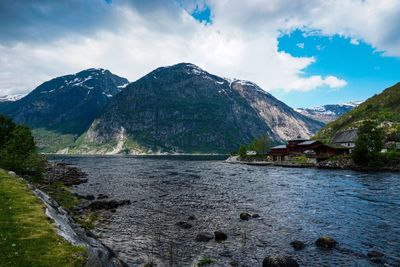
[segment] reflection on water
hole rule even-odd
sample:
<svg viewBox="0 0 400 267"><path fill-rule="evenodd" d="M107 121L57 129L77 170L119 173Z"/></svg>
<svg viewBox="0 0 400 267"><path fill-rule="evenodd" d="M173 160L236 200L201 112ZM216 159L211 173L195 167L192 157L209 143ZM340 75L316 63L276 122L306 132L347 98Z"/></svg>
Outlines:
<svg viewBox="0 0 400 267"><path fill-rule="evenodd" d="M119 208L109 222L101 225L97 232L102 241L117 251L130 266L141 266L150 259L158 262L158 266L190 266L203 258L215 259L217 266L227 266L234 261L239 262L241 266L260 266L265 256L272 254L284 254L292 256L303 266L368 266L372 264L365 255L372 250L384 252L386 262L392 266L400 266L400 175L389 173L366 174L349 171L340 171L237 165L231 165L219 161L193 157L122 157L69 157L57 158L76 164L89 174L89 183L76 186L76 192L83 194L95 194L102 193L118 199L130 199L133 204ZM227 241L220 243L213 241L206 243L195 242L195 238L198 232L212 232L220 230L228 235ZM322 251L314 246L314 242L320 235L331 235L340 243L339 248L332 251ZM260 218L242 222L238 215L244 211L259 214ZM304 250L294 251L290 244L292 240L303 240L307 245ZM183 229L175 224L180 221L186 221L194 226L189 229ZM195 220L188 220L188 216L195 216Z"/></svg>

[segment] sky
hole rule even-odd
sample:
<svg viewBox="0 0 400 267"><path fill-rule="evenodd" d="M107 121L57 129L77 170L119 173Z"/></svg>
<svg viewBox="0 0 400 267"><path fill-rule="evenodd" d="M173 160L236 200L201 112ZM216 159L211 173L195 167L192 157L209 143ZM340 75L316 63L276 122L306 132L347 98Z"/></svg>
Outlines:
<svg viewBox="0 0 400 267"><path fill-rule="evenodd" d="M43 0L39 1L23 0L0 1L0 95L27 93L42 83L50 79L92 67L109 69L113 73L134 81L156 68L186 62L195 64L211 73L224 77L250 80L292 107L310 107L365 99L400 81L400 0L394 0L239 0L156 0L152 1L130 0Z"/></svg>

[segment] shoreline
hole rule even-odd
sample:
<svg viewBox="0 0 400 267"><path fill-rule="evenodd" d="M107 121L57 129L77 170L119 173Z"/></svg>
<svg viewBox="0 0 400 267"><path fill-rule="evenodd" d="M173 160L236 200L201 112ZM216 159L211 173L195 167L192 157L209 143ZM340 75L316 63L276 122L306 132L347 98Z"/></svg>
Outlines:
<svg viewBox="0 0 400 267"><path fill-rule="evenodd" d="M289 168L310 168L330 170L348 170L362 172L393 172L397 173L400 172L400 167L386 167L378 168L357 166L348 164L344 165L340 165L339 162L335 162L329 161L330 162L312 163L307 163L281 162L266 161L254 160L242 160L237 156L230 156L227 160L223 161L226 163L233 164L238 164L258 166L275 166Z"/></svg>
<svg viewBox="0 0 400 267"><path fill-rule="evenodd" d="M55 228L57 229L57 234L73 245L78 246L83 246L87 249L88 257L85 266L97 266L124 267L128 265L120 259L112 249L105 245L98 239L97 239L93 233L88 230L86 230L71 217L68 212L53 199L50 196L27 181L25 179L21 178L27 183L28 187L37 198L45 205L46 211L46 216L54 221Z"/></svg>
<svg viewBox="0 0 400 267"><path fill-rule="evenodd" d="M70 190L73 185L87 182L86 174L72 164L64 163L49 163L45 175L47 182L36 183L28 181L27 179L17 176L15 177L25 183L29 189L43 205L45 209L45 215L50 219L58 235L74 246L82 246L86 248L87 257L86 262L83 266L118 267L129 266L122 260L118 256L112 249L100 241L96 235L90 229L84 225L81 215L85 215L84 211L76 214L72 211L81 205L85 199L81 196L79 196ZM58 190L65 188L63 197L69 198L69 201L74 198L78 201L67 205L64 199L57 195L52 197L53 192L47 187L53 184ZM97 200L97 204L103 204L103 200ZM95 211L86 207L88 213ZM106 199L104 203L108 203Z"/></svg>

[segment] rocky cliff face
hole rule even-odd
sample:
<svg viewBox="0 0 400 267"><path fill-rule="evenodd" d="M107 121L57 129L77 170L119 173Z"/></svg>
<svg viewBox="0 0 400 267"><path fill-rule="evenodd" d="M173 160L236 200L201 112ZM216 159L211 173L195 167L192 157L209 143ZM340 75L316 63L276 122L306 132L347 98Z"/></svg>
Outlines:
<svg viewBox="0 0 400 267"><path fill-rule="evenodd" d="M76 152L105 153L173 152L190 153L225 153L236 150L240 144L249 143L256 137L266 134L275 141L280 141L299 136L308 137L320 128L322 124L303 116L265 92L253 83L242 81L230 81L211 74L191 64L182 63L169 67L163 67L155 70L137 81L130 84L120 93L114 97L102 115L96 119L84 136L80 139L75 150Z"/></svg>
<svg viewBox="0 0 400 267"><path fill-rule="evenodd" d="M274 134L273 138L278 141L282 141L297 137L297 136L306 137L310 137L323 126L323 124L300 114L288 106L260 88L256 84L246 81L234 81L230 87L244 97L253 108L267 124L271 129Z"/></svg>
<svg viewBox="0 0 400 267"><path fill-rule="evenodd" d="M101 69L88 69L75 74L59 77L43 83L22 99L8 104L1 113L11 116L17 123L26 124L32 128L41 128L63 134L72 134L79 135L86 131L95 118L98 117L110 100L110 98L120 92L123 86L129 83L127 79L116 76L107 70Z"/></svg>

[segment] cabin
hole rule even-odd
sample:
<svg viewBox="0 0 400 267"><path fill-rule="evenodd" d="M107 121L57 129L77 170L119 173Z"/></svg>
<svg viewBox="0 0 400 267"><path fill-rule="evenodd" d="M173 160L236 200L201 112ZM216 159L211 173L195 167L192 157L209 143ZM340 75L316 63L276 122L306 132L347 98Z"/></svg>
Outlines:
<svg viewBox="0 0 400 267"><path fill-rule="evenodd" d="M348 129L350 130L341 131L336 133L331 142L333 145L337 145L347 147L350 149L350 153L355 146L355 142L357 138L357 135L358 129Z"/></svg>
<svg viewBox="0 0 400 267"><path fill-rule="evenodd" d="M273 161L288 161L291 157L300 156L304 155L312 161L317 162L323 161L333 156L345 155L350 153L350 149L347 147L335 145L326 145L319 141L315 140L308 140L302 139L296 138L298 139L289 140L287 145L279 145L271 148L270 156L271 156Z"/></svg>
<svg viewBox="0 0 400 267"><path fill-rule="evenodd" d="M275 161L287 161L289 158L289 154L288 149L286 145L277 145L279 146L272 147L271 150L270 155L272 156L272 160Z"/></svg>

